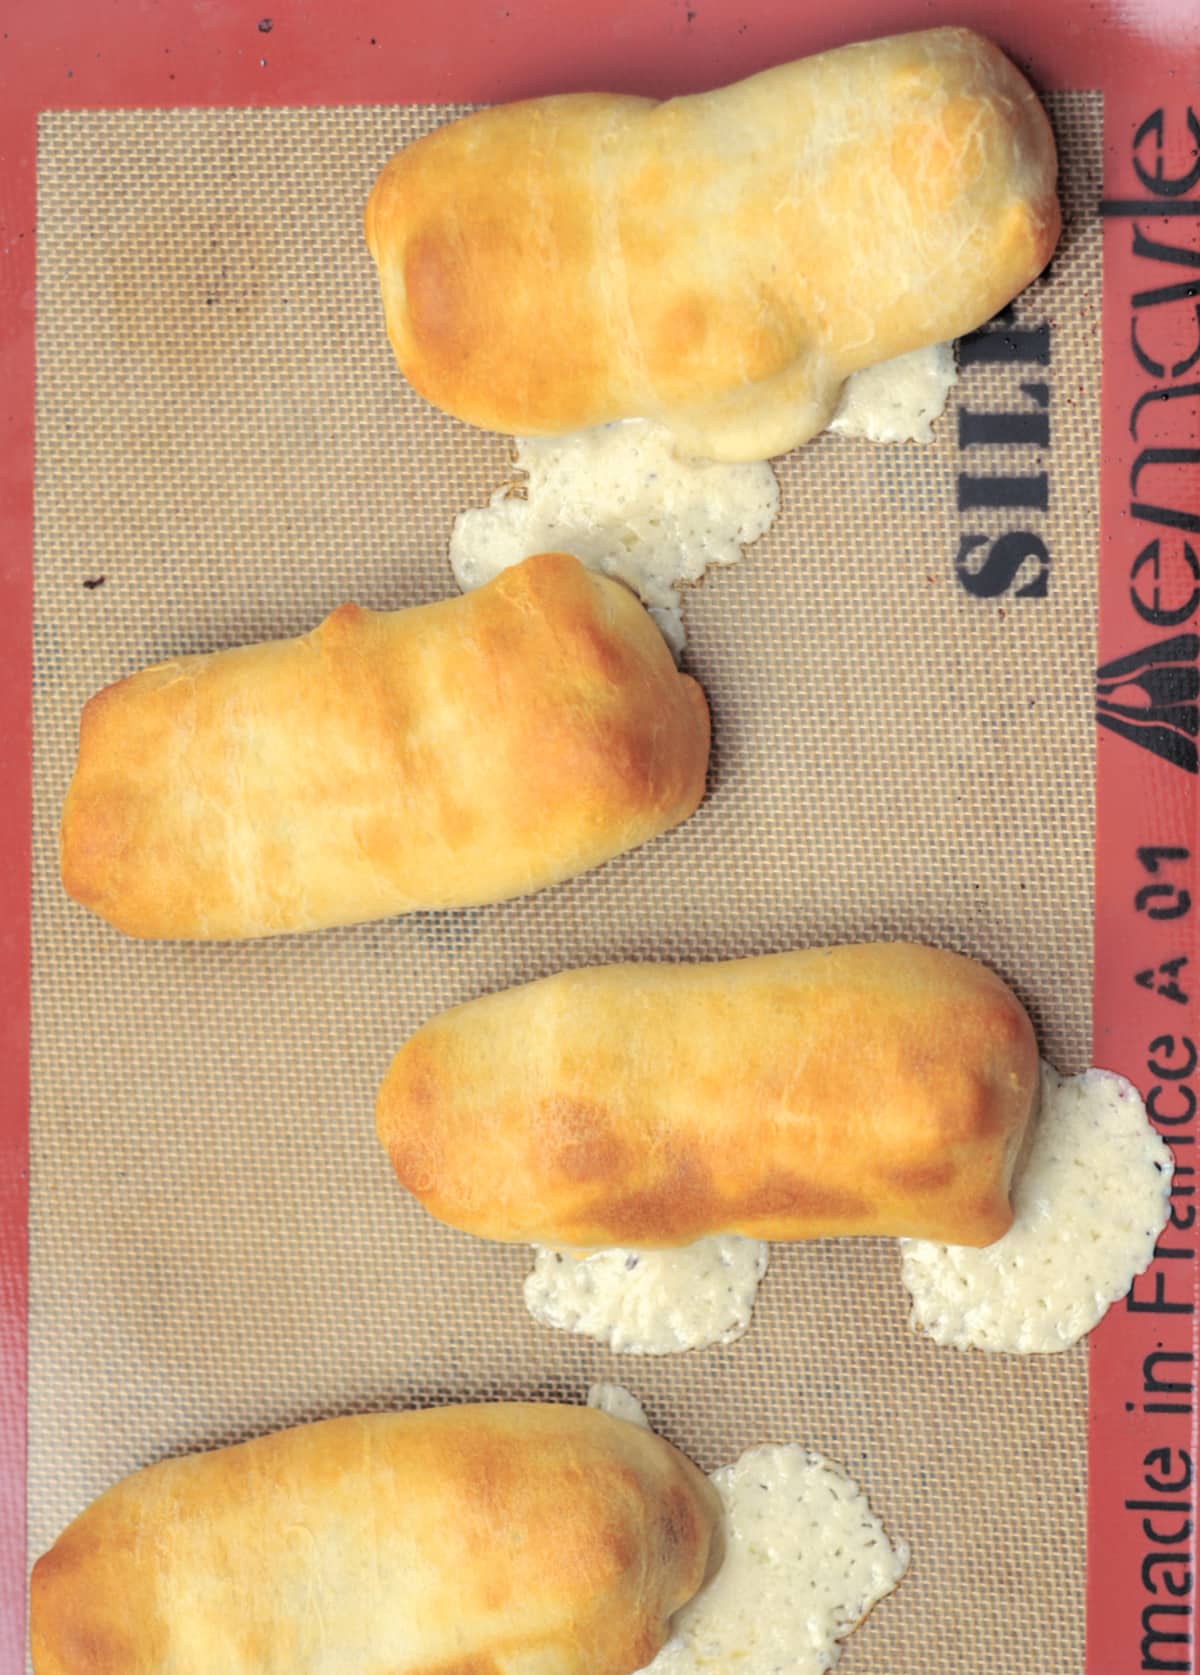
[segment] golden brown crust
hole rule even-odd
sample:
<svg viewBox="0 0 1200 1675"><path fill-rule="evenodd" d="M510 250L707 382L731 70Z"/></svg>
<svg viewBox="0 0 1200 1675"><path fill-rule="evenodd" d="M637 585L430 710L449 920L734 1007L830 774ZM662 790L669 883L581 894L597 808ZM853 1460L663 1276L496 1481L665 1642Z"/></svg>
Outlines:
<svg viewBox="0 0 1200 1675"><path fill-rule="evenodd" d="M306 637L178 660L122 680L91 698L83 713L78 761L61 820L62 881L72 896L130 935L165 938L239 938L349 923L413 910L507 899L575 875L687 819L703 794L709 739L707 707L697 683L678 673L652 620L628 590L559 553L529 558L463 598L391 614L343 605Z"/></svg>
<svg viewBox="0 0 1200 1675"><path fill-rule="evenodd" d="M569 972L460 1006L426 1023L397 1054L379 1093L376 1127L401 1181L436 1217L487 1238L577 1247L666 1247L721 1231L784 1240L835 1234L901 1235L984 1246L1011 1225L1008 1181L1038 1089L1038 1054L1032 1027L1020 1003L997 976L962 956L916 945L876 943L707 965L633 965Z"/></svg>
<svg viewBox="0 0 1200 1675"><path fill-rule="evenodd" d="M586 1408L496 1404L326 1421L212 1453L164 1462L118 1483L83 1512L34 1567L31 1585L31 1643L35 1675L259 1675L267 1669L347 1675L628 1675L650 1661L666 1637L668 1618L697 1591L719 1557L718 1505L714 1491L690 1461L650 1432Z"/></svg>
<svg viewBox="0 0 1200 1675"><path fill-rule="evenodd" d="M828 421L844 378L862 367L975 328L1027 285L1048 261L1059 232L1054 141L1046 117L1026 81L997 48L966 29L940 28L839 49L765 72L725 89L662 103L627 96L571 95L499 107L455 122L405 148L383 169L366 206L366 237L378 268L387 327L402 371L427 399L474 424L517 434L555 434L630 415L660 420L694 453L729 459L763 458L805 441Z"/></svg>

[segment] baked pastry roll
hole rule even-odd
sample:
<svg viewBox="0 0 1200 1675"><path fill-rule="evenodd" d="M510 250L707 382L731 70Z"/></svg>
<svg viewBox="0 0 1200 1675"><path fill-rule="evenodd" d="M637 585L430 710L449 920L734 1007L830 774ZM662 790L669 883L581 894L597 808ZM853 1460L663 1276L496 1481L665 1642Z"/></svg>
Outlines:
<svg viewBox="0 0 1200 1675"><path fill-rule="evenodd" d="M475 425L519 435L552 435L634 415L667 425L684 451L726 461L763 459L803 442L829 423L844 379L864 367L967 332L988 319L1040 273L1057 241L1056 152L1048 121L1026 80L995 46L966 29L940 28L846 47L766 71L722 90L665 101L599 93L543 98L489 109L447 125L406 147L382 170L366 206L366 238L378 270L387 329L403 374L426 399Z"/></svg>
<svg viewBox="0 0 1200 1675"><path fill-rule="evenodd" d="M720 1559L719 1502L704 1476L667 1442L638 1426L588 1408L498 1404L331 1420L141 1470L106 1492L76 1519L32 1570L30 1632L35 1675L255 1675L272 1669L302 1675L628 1675L649 1663L667 1637L669 1617L695 1594Z"/></svg>
<svg viewBox="0 0 1200 1675"><path fill-rule="evenodd" d="M383 614L344 604L307 636L163 663L106 688L84 707L76 771L64 803L60 848L62 879L71 895L127 934L157 938L246 938L357 922L419 909L491 902L525 894L592 868L690 816L703 794L709 739L708 709L697 682L678 672L654 623L631 592L564 554L528 558L469 595L432 605Z"/></svg>
<svg viewBox="0 0 1200 1675"><path fill-rule="evenodd" d="M400 1181L440 1220L487 1238L569 1247L672 1247L723 1231L779 1241L840 1234L897 1235L982 1247L1010 1227L1009 1180L1040 1083L1033 1027L1018 1000L997 976L969 959L932 948L898 943L837 947L705 965L624 965L567 972L457 1007L425 1024L397 1053L377 1098L377 1127Z"/></svg>

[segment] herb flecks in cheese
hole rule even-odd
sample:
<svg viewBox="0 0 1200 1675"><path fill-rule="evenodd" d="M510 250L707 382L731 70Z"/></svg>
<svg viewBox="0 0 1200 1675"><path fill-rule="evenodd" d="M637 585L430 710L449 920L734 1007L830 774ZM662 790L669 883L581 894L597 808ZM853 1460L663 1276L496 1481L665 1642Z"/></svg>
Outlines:
<svg viewBox="0 0 1200 1675"><path fill-rule="evenodd" d="M588 567L623 580L638 594L677 653L684 645L679 586L700 580L708 566L730 564L771 525L779 509L779 486L769 464L719 464L680 456L663 426L632 419L553 439L523 439L515 441L516 482L497 490L486 508L467 510L456 519L450 541L451 564L460 587L468 591L530 555L547 551L570 552Z"/></svg>
<svg viewBox="0 0 1200 1675"><path fill-rule="evenodd" d="M1121 1077L1094 1069L1066 1080L1043 1064L1041 1108L1013 1184L1013 1228L993 1245L978 1250L902 1239L902 1278L913 1299L911 1325L940 1344L1002 1352L1042 1353L1066 1350L1092 1329L1148 1265L1169 1212L1172 1166L1170 1150L1151 1125L1136 1090Z"/></svg>
<svg viewBox="0 0 1200 1675"><path fill-rule="evenodd" d="M957 376L953 344L941 342L864 369L848 378L828 429L833 433L865 438L873 442L930 441L933 423L942 413Z"/></svg>
<svg viewBox="0 0 1200 1675"><path fill-rule="evenodd" d="M702 1591L673 1617L671 1637L642 1675L790 1675L823 1675L839 1660L840 1644L877 1602L895 1589L909 1566L907 1544L892 1540L857 1484L832 1462L795 1444L757 1447L709 1476L722 1503L724 1556L720 1569ZM587 1404L637 1424L649 1424L639 1402L620 1385L596 1383L588 1392Z"/></svg>
<svg viewBox="0 0 1200 1675"><path fill-rule="evenodd" d="M587 566L627 582L651 612L676 655L684 645L680 588L700 580L710 566L731 564L770 527L780 508L779 486L769 463L722 464L679 454L667 429L636 418L554 438L515 439L514 480L498 489L485 507L466 510L455 519L450 542L451 566L464 591L482 585L504 569L540 551L569 551ZM953 345L937 344L863 370L846 381L830 430L875 441L926 440L956 378Z"/></svg>
<svg viewBox="0 0 1200 1675"><path fill-rule="evenodd" d="M761 1241L723 1234L675 1250L647 1251L608 1249L585 1255L535 1246L535 1263L523 1291L529 1312L542 1324L588 1336L619 1353L659 1355L736 1341L748 1328L757 1288L767 1268L768 1247Z"/></svg>
<svg viewBox="0 0 1200 1675"><path fill-rule="evenodd" d="M648 1667L649 1675L823 1675L837 1662L841 1642L876 1603L897 1587L909 1563L906 1544L892 1541L859 1487L834 1464L797 1445L757 1447L711 1475L725 1512L725 1560L714 1578L673 1620L671 1638Z"/></svg>

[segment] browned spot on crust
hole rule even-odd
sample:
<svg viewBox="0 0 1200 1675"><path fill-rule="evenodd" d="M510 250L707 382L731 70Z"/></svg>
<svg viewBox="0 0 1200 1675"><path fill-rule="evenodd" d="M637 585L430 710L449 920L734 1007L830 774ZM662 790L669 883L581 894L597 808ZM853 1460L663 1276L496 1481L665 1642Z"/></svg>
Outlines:
<svg viewBox="0 0 1200 1675"><path fill-rule="evenodd" d="M701 1534L699 1524L699 1509L695 1500L681 1485L674 1485L663 1494L660 1522L660 1537L665 1560L669 1564L674 1565L676 1552L694 1552L701 1546Z"/></svg>
<svg viewBox="0 0 1200 1675"><path fill-rule="evenodd" d="M394 1170L402 1185L418 1196L432 1192L439 1182L445 1163L442 1113L444 1091L434 1057L424 1041L415 1038L399 1054L381 1089L376 1112L377 1134L387 1149Z"/></svg>
<svg viewBox="0 0 1200 1675"><path fill-rule="evenodd" d="M808 1217L824 1221L861 1219L872 1209L871 1203L859 1194L835 1189L797 1176L780 1174L738 1196L735 1209L739 1220L771 1216Z"/></svg>
<svg viewBox="0 0 1200 1675"><path fill-rule="evenodd" d="M564 1097L543 1100L540 1110L542 1131L556 1173L571 1181L603 1181L616 1175L624 1164L629 1148L609 1122L602 1108L592 1103Z"/></svg>
<svg viewBox="0 0 1200 1675"><path fill-rule="evenodd" d="M952 1160L898 1166L888 1172L888 1177L903 1190L917 1192L935 1191L950 1185L958 1172Z"/></svg>
<svg viewBox="0 0 1200 1675"><path fill-rule="evenodd" d="M457 353L468 353L473 346L469 312L461 303L467 299L467 292L461 281L461 262L442 227L435 222L412 235L405 250L404 281L412 333L423 343L429 361L441 364Z"/></svg>
<svg viewBox="0 0 1200 1675"><path fill-rule="evenodd" d="M600 1223L611 1230L612 1242L632 1245L698 1237L718 1222L714 1219L721 1203L712 1176L695 1153L681 1152L668 1162L663 1172L650 1186L610 1199L602 1194L598 1201Z"/></svg>
<svg viewBox="0 0 1200 1675"><path fill-rule="evenodd" d="M407 1134L397 1137L388 1137L387 1150L392 1167L401 1185L420 1200L436 1193L440 1183L442 1154L434 1140Z"/></svg>
<svg viewBox="0 0 1200 1675"><path fill-rule="evenodd" d="M578 620L572 625L581 663L615 684L628 677L635 664L635 659L627 643L620 639L616 631L597 621L589 614L581 614Z"/></svg>
<svg viewBox="0 0 1200 1675"><path fill-rule="evenodd" d="M346 601L332 610L323 620L316 632L324 640L338 641L345 636L353 643L375 614L351 601Z"/></svg>
<svg viewBox="0 0 1200 1675"><path fill-rule="evenodd" d="M434 1665L424 1665L418 1670L413 1670L411 1675L500 1675L500 1667L491 1655L472 1655L468 1657Z"/></svg>
<svg viewBox="0 0 1200 1675"><path fill-rule="evenodd" d="M1009 1130L1013 1119L1013 1104L981 1077L977 1077L972 1082L967 1096L951 1122L947 1123L947 1137L958 1143L980 1143Z"/></svg>
<svg viewBox="0 0 1200 1675"><path fill-rule="evenodd" d="M974 1207L965 1219L965 1225L972 1228L974 1236L961 1238L955 1241L981 1248L996 1241L1009 1231L1014 1220L1011 1205L1007 1198L986 1193L978 1199Z"/></svg>
<svg viewBox="0 0 1200 1675"><path fill-rule="evenodd" d="M111 877L129 832L132 801L117 786L109 795L77 794L68 805L63 821L60 848L61 877L65 890L77 901L94 908L105 901L107 879Z"/></svg>
<svg viewBox="0 0 1200 1675"><path fill-rule="evenodd" d="M709 328L709 311L702 295L694 292L683 295L660 317L656 349L665 358L678 359L686 357L697 358L702 354Z"/></svg>
<svg viewBox="0 0 1200 1675"><path fill-rule="evenodd" d="M642 1543L638 1534L628 1520L613 1519L600 1525L594 1530L598 1553L597 1571L600 1576L624 1577L642 1558Z"/></svg>
<svg viewBox="0 0 1200 1675"><path fill-rule="evenodd" d="M636 1244L700 1238L720 1227L771 1217L805 1218L826 1223L857 1222L871 1213L873 1205L859 1194L824 1186L795 1176L779 1175L741 1192L732 1200L722 1193L699 1157L689 1154L679 1156L671 1168L652 1185L614 1200L601 1199L601 1217L614 1243Z"/></svg>
<svg viewBox="0 0 1200 1675"><path fill-rule="evenodd" d="M98 1598L89 1581L89 1571L98 1553L97 1547L69 1532L33 1566L30 1587L31 1638L34 1648L47 1650L56 1660L55 1666L84 1675L101 1675L127 1667L132 1657L127 1636L114 1626L111 1616L98 1607ZM111 1544L111 1549L132 1547L127 1538Z"/></svg>

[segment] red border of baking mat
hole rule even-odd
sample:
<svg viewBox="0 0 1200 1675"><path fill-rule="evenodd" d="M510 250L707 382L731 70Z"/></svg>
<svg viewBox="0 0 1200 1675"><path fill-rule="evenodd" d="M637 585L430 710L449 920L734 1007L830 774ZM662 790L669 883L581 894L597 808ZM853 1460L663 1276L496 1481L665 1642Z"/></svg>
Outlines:
<svg viewBox="0 0 1200 1675"><path fill-rule="evenodd" d="M969 24L998 41L1042 87L1104 90L1106 219L1104 252L1098 812L1094 1060L1128 1075L1149 1099L1180 1166L1174 1214L1153 1267L1090 1340L1088 1675L1195 1670L1194 1607L1197 1506L1195 1168L1200 906L1194 681L1200 602L1200 181L1189 181L1200 130L1188 131L1188 99L1200 113L1200 11L1195 0L1123 0L1122 4L1033 0L844 0L836 7L751 0L421 0L7 0L0 29L0 777L0 1038L5 1073L0 1092L0 1675L23 1670L29 972L29 862L36 121L40 109L484 101L598 86L664 94L717 85L771 64L851 40L946 22Z"/></svg>
<svg viewBox="0 0 1200 1675"><path fill-rule="evenodd" d="M1097 822L1093 1051L1095 1062L1119 1069L1137 1083L1176 1160L1171 1215L1151 1267L1091 1339L1089 1364L1088 1675L1147 1670L1194 1671L1198 1434L1196 1407L1197 1300L1197 1105L1200 1088L1200 869L1197 864L1197 693L1200 644L1200 49L1150 71L1133 58L1106 88L1098 709ZM1200 39L1200 6L1192 22Z"/></svg>

